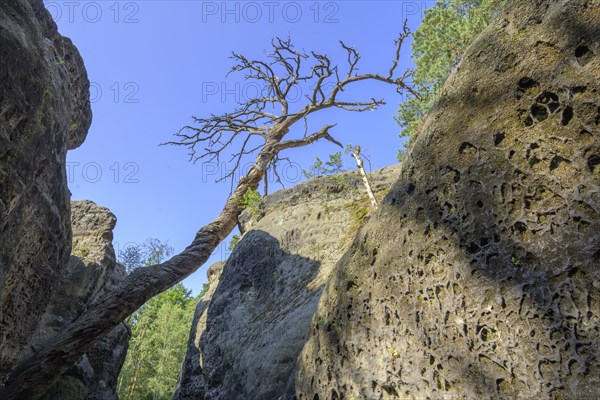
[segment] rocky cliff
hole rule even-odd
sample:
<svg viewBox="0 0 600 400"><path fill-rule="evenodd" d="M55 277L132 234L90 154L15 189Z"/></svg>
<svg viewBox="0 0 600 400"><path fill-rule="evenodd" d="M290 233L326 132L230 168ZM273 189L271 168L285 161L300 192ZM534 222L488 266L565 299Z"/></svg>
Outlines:
<svg viewBox="0 0 600 400"><path fill-rule="evenodd" d="M45 310L40 319L36 331L20 354L22 358L27 357L32 350L40 346L46 338L60 331L80 315L92 299L119 282L125 275L124 268L115 262L115 254L112 245L112 231L117 219L108 209L98 206L90 201L76 201L71 203L73 240L73 251L65 272L59 281L55 283L56 289L46 305L37 305ZM122 323L101 339L72 367L56 383L42 398L46 400L59 399L80 400L116 400L116 381L127 351L130 329L126 324Z"/></svg>
<svg viewBox="0 0 600 400"><path fill-rule="evenodd" d="M43 342L44 338L58 332L80 315L88 303L100 294L119 282L125 275L124 267L116 263L112 242L113 236L112 231L116 223L116 218L109 210L90 201L75 201L70 204L73 236L72 255L66 270L42 317L37 331L32 340L31 347ZM131 333L127 323L121 323L92 347L48 392L42 399L48 400L63 398L73 400L116 400L116 381L125 358ZM28 355L25 350L23 356Z"/></svg>
<svg viewBox="0 0 600 400"><path fill-rule="evenodd" d="M496 19L468 50L456 71L452 74L402 168L400 178L339 263L320 300L308 340L299 361L295 387L298 399L485 398L597 398L600 394L600 42L600 2L591 0L513 2L507 13Z"/></svg>
<svg viewBox="0 0 600 400"><path fill-rule="evenodd" d="M0 386L36 330L44 309L68 264L71 242L69 199L65 169L66 151L81 145L91 121L89 98L89 82L79 53L69 40L58 34L56 26L40 0L7 0L0 3L0 46L2 53L0 60L0 181L0 247Z"/></svg>
<svg viewBox="0 0 600 400"><path fill-rule="evenodd" d="M319 190L310 183L270 196L263 211L242 218L243 229L251 228L226 263L214 294L199 309L177 399L269 399L526 398L597 398L600 394L600 164L600 2L596 0L542 1L527 0L512 3L471 46L448 81L401 168L399 179L376 211L356 235L349 218L327 214L326 210L361 209L355 198L330 192L318 202ZM188 392L186 382L197 384Z"/></svg>
<svg viewBox="0 0 600 400"><path fill-rule="evenodd" d="M191 332L189 345L175 399L276 399L292 386L296 361L306 339L314 312L324 284L331 273L336 262L350 245L356 232L370 211L370 202L357 172L348 172L341 175L317 178L287 190L277 192L267 197L259 209L245 211L241 219L242 230L247 231L225 264L218 264L209 268L210 290L198 305ZM383 197L398 176L398 165L370 173L374 192L379 198Z"/></svg>
<svg viewBox="0 0 600 400"><path fill-rule="evenodd" d="M47 337L63 328L80 314L91 299L121 279L125 272L116 264L111 242L115 218L109 211L90 202L74 202L71 207L65 168L66 152L80 145L84 140L91 121L88 78L79 53L70 40L61 36L41 0L8 0L0 2L0 333L0 389L19 359L23 359ZM115 399L114 384L126 351L129 332L125 325L121 324L96 344L76 365L69 369L46 395L45 399Z"/></svg>

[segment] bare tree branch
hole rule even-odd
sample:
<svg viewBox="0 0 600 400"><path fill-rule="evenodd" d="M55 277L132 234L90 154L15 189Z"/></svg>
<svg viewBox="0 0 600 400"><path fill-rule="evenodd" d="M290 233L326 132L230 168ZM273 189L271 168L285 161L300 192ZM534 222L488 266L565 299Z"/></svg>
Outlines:
<svg viewBox="0 0 600 400"><path fill-rule="evenodd" d="M266 60L252 60L243 55L233 52L231 57L236 63L227 74L242 73L245 80L252 81L264 86L264 90L255 97L247 101L234 111L220 115L212 115L208 118L194 118L196 126L185 126L176 135L178 139L167 143L187 147L192 161L205 160L209 161L219 160L221 154L231 147L242 145L242 151L233 152L235 162L232 170L224 179L234 178L244 156L259 150L260 146L246 152L246 145L252 136L260 137L264 145L269 137L280 142L289 132L291 127L301 119L305 119L313 113L329 108L339 108L347 111L360 112L373 110L385 103L383 99L364 101L340 100L339 95L348 86L357 82L371 80L392 84L400 91L405 90L416 96L417 92L405 82L412 72L408 70L401 75L395 76L396 70L399 64L402 44L410 34L405 21L402 32L394 43L394 59L387 75L358 73L360 54L355 48L340 41L340 47L346 51L344 74L340 73L340 66L334 65L328 56L314 51L308 53L296 50L290 39L274 38L271 43L272 50L268 54ZM307 103L295 112L290 111L291 93L304 92L310 90L305 96ZM276 111L278 104L282 109Z"/></svg>

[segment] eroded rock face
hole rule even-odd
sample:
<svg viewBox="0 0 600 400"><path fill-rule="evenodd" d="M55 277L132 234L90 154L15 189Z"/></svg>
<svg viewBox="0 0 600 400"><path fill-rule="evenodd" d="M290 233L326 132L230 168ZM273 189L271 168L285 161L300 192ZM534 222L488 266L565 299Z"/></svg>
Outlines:
<svg viewBox="0 0 600 400"><path fill-rule="evenodd" d="M573 0L569 1L517 1L476 40L445 87L440 100L428 118L393 189L356 238L349 252L343 257L325 289L299 363L296 385L298 399L494 398L599 398L600 386L600 1Z"/></svg>
<svg viewBox="0 0 600 400"><path fill-rule="evenodd" d="M192 326L189 338L187 352L184 360L174 396L174 399L183 400L203 399L205 394L205 381L202 369L202 355L200 349L200 339L206 328L206 324L207 314L206 310L217 288L223 270L224 262L217 262L208 268L207 273L209 288L198 303L195 310Z"/></svg>
<svg viewBox="0 0 600 400"><path fill-rule="evenodd" d="M9 372L36 330L41 316L68 263L71 244L69 197L65 168L66 148L76 148L84 139L91 121L91 111L89 101L89 82L79 53L70 40L58 34L54 23L40 0L5 0L0 3L0 193L0 385L4 382Z"/></svg>
<svg viewBox="0 0 600 400"><path fill-rule="evenodd" d="M248 230L224 266L219 264L209 268L210 289L197 307L188 349L175 399L276 399L293 390L296 361L306 339L314 312L324 283L328 278L335 263L349 246L355 233L370 210L370 203L357 172L349 172L341 175L314 179L290 189L274 193L267 197L259 212L246 211L241 219L244 231ZM371 173L372 187L378 197L383 197L398 176L398 165Z"/></svg>
<svg viewBox="0 0 600 400"><path fill-rule="evenodd" d="M294 369L295 361L303 345L316 303L306 304L311 302L307 286L317 273L318 265L316 261L282 251L278 241L264 231L249 231L239 245L239 250L234 252L224 267L220 282L207 310L206 328L199 341L202 354L202 371L205 383L205 399L231 399L235 398L274 399L282 394Z"/></svg>
<svg viewBox="0 0 600 400"><path fill-rule="evenodd" d="M78 316L92 298L124 277L124 270L116 264L111 239L116 218L109 211L90 202L74 202L71 213L65 167L66 151L80 145L84 140L91 121L88 78L79 53L70 40L61 36L41 0L7 0L0 3L0 145L0 335L0 387L18 360L23 358L46 337L59 331ZM122 324L101 340L66 373L46 395L47 399L115 399L114 384L126 352L129 331L127 325Z"/></svg>
<svg viewBox="0 0 600 400"><path fill-rule="evenodd" d="M116 223L116 218L109 210L90 201L73 201L71 205L71 214L73 237L72 255L66 271L42 318L37 332L33 340L33 348L38 342L42 343L45 338L60 331L82 313L88 303L106 290L118 284L125 275L124 268L115 262L115 254L112 244L113 235L112 231ZM97 342L87 354L83 356L75 366L71 367L43 398L49 400L59 398L77 399L116 400L116 380L127 352L130 330L126 323L122 323Z"/></svg>

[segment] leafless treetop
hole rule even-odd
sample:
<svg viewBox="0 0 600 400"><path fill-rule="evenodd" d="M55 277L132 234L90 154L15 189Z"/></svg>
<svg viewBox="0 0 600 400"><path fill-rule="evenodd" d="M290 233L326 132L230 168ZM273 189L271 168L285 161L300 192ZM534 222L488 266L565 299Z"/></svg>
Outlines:
<svg viewBox="0 0 600 400"><path fill-rule="evenodd" d="M343 68L333 63L327 55L313 51L309 53L295 49L290 39L272 39L271 50L264 61L251 59L234 52L232 56L236 63L227 74L242 73L245 80L257 82L262 89L258 95L248 100L232 112L201 118L194 117L194 125L184 126L176 135L178 139L167 144L183 145L189 148L191 161L205 160L218 162L225 149L232 147L231 161L235 166L219 180L231 179L240 167L243 157L262 149L267 145L273 145L276 154L270 166L276 170L280 151L289 148L305 146L320 139L328 140L340 146L339 142L332 137L329 131L335 124L326 125L314 133L308 133L306 121L303 134L297 140L285 139L294 124L319 110L334 108L357 112L372 110L385 103L383 99L372 98L365 101L349 101L340 99L340 94L350 85L360 81L373 80L395 85L399 92L405 90L418 97L418 93L405 82L413 71L407 70L400 74L396 72L399 62L401 46L410 33L405 23L402 32L396 40L394 56L387 74L359 73L360 54L355 48L340 41L340 45L345 51L347 56ZM296 110L291 109L297 99L291 97L305 92L303 106Z"/></svg>

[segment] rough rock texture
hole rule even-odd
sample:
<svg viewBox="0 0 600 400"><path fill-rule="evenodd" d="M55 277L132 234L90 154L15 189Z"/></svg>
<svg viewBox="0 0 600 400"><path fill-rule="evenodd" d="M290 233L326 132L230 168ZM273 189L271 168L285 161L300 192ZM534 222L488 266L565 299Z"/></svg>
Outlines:
<svg viewBox="0 0 600 400"><path fill-rule="evenodd" d="M327 284L299 363L296 385L298 399L496 398L589 399L600 397L600 65L600 1L594 0L544 1L514 1L506 14L499 17L473 44L443 90L440 101L429 116L393 189L357 236Z"/></svg>
<svg viewBox="0 0 600 400"><path fill-rule="evenodd" d="M42 314L68 264L71 242L68 189L65 168L66 148L75 148L84 140L91 120L88 79L79 53L70 41L57 33L56 26L40 0L3 0L0 4L0 283L0 386L35 331Z"/></svg>
<svg viewBox="0 0 600 400"><path fill-rule="evenodd" d="M36 341L43 341L44 337L61 330L78 316L92 299L100 293L118 283L126 275L123 267L116 263L112 242L113 236L112 231L116 223L116 218L109 210L90 201L73 201L71 205L71 213L73 237L72 255L66 271L43 315L31 347L36 347ZM71 367L47 394L44 398L49 400L58 398L111 400L117 398L115 392L116 380L126 355L130 333L129 327L124 322L101 339L75 366Z"/></svg>
<svg viewBox="0 0 600 400"><path fill-rule="evenodd" d="M87 386L88 388L88 400L117 400L118 398L116 393L117 379L124 363L128 348L131 335L131 331L129 327L126 323L121 323L105 336L100 339L90 350L86 355L93 370L93 375Z"/></svg>
<svg viewBox="0 0 600 400"><path fill-rule="evenodd" d="M277 192L267 197L259 211L247 210L240 220L245 234L224 266L216 265L209 269L210 290L198 305L190 337L189 345L175 399L275 399L283 395L293 382L296 361L304 343L322 288L335 263L349 246L354 236L371 207L357 171L339 175L314 179L290 189ZM371 173L373 190L381 199L398 176L398 165Z"/></svg>
<svg viewBox="0 0 600 400"><path fill-rule="evenodd" d="M206 326L207 312L205 312L216 290L223 270L224 262L218 262L208 267L207 274L209 288L197 304L194 315L188 343L188 349L182 367L174 396L174 399L203 399L205 394L205 383L204 376L202 372L202 355L200 349L200 341L202 333L206 330Z"/></svg>
<svg viewBox="0 0 600 400"><path fill-rule="evenodd" d="M261 205L259 212L244 212L239 220L242 231L253 229L263 230L277 239L286 251L319 261L320 265L318 274L310 284L311 289L320 288L329 277L335 264L349 247L355 235L372 208L358 171L349 171L341 174L313 179L286 190L281 190L266 197ZM386 195L399 175L400 165L395 165L368 173L374 195L380 199Z"/></svg>
<svg viewBox="0 0 600 400"><path fill-rule="evenodd" d="M207 310L206 328L201 337L200 344L202 351L202 370L205 382L205 399L231 399L236 398L259 399L276 399L282 394L294 370L296 360L306 338L316 303L307 286L316 275L318 268L318 261L285 252L275 238L263 231L254 230L247 233L224 267L220 282Z"/></svg>

